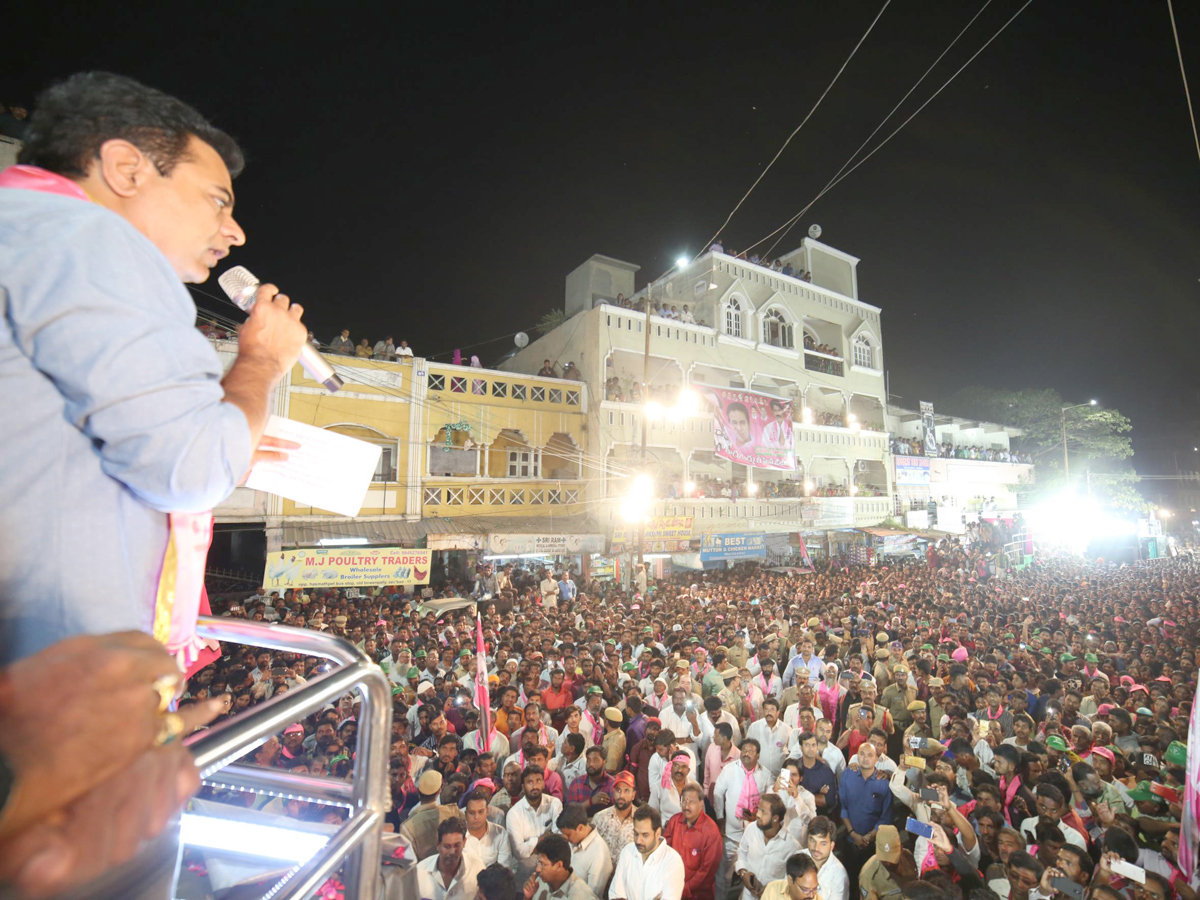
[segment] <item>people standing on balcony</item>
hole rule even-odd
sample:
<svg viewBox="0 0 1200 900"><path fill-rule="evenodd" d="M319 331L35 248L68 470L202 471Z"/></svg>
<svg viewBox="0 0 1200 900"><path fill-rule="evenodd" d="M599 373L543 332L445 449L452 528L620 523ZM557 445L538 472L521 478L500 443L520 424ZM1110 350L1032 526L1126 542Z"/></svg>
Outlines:
<svg viewBox="0 0 1200 900"><path fill-rule="evenodd" d="M682 310L679 315L679 319L682 323L689 324L695 324L696 320L690 311L688 305L684 303Z"/></svg>
<svg viewBox="0 0 1200 900"><path fill-rule="evenodd" d="M575 365L573 361L569 361L563 370L561 377L566 380L582 381L583 377L581 372Z"/></svg>
<svg viewBox="0 0 1200 900"><path fill-rule="evenodd" d="M411 358L413 357L413 352L405 340L401 340L396 350L396 355L398 358L402 358L406 357Z"/></svg>
<svg viewBox="0 0 1200 900"><path fill-rule="evenodd" d="M557 375L552 364L550 359L545 359L542 367L537 374L541 377L555 378Z"/></svg>
<svg viewBox="0 0 1200 900"><path fill-rule="evenodd" d="M350 331L344 328L339 335L333 338L329 345L332 352L344 355L354 355L354 345L350 338Z"/></svg>
<svg viewBox="0 0 1200 900"><path fill-rule="evenodd" d="M378 341L373 348L373 358L387 361L391 361L395 359L396 351L392 336L389 335L385 340Z"/></svg>
<svg viewBox="0 0 1200 900"><path fill-rule="evenodd" d="M367 338L363 338L355 350L355 356L358 358L372 358L373 354L372 348Z"/></svg>

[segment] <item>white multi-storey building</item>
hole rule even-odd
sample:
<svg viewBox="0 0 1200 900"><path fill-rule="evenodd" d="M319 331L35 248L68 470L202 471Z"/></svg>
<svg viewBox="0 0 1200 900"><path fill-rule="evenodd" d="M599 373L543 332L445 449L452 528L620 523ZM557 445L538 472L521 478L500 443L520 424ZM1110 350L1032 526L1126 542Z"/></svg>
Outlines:
<svg viewBox="0 0 1200 900"><path fill-rule="evenodd" d="M501 363L501 369L536 374L547 359L562 367L573 362L591 395L584 458L589 497L609 530L619 524L616 511L634 473L647 469L655 478L658 492L650 516L692 516L694 533L820 531L875 525L892 515L888 436L885 430L886 401L880 309L858 299L857 258L809 238L780 260L798 274L791 275L713 250L634 293L635 265L597 254L566 277L566 322ZM648 347L650 398L669 410L681 389L709 386L741 388L794 401L797 468L787 472L747 468L714 455L713 419L706 410L682 417L648 411L640 390ZM621 297L650 305L651 315L621 305ZM646 464L640 451L645 427Z"/></svg>

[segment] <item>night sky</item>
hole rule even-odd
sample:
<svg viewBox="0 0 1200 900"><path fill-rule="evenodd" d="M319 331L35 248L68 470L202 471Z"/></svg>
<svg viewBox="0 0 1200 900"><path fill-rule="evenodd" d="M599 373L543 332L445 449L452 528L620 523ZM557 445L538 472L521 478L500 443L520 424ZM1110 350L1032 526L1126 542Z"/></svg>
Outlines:
<svg viewBox="0 0 1200 900"><path fill-rule="evenodd" d="M813 103L883 3L844 1L747 6L439 4L380 18L355 12L357 4L221 9L215 4L189 7L190 22L130 8L118 16L103 5L66 17L45 3L9 10L1 101L29 103L46 82L84 68L126 73L189 101L243 143L250 165L237 183L237 213L251 240L234 258L308 307L307 319L323 342L345 326L355 338L404 337L421 354L439 356L532 326L541 313L562 305L565 274L597 251L642 265L642 278L658 276L682 252L696 254ZM938 402L965 384L1058 388L1069 400L1114 404L1134 420L1140 470L1160 468L1153 455L1200 441L1200 315L1200 175L1165 3L1127 0L1037 0L908 127L808 213L775 253L793 248L814 221L829 244L858 256L861 299L883 308L884 349L894 403ZM841 79L723 234L727 250L756 242L809 202L979 7L979 3L894 0ZM897 125L1019 8L1023 0L995 0L894 120ZM1176 3L1185 61L1200 101L1200 6ZM507 337L475 349L488 365L512 345ZM200 304L229 315L229 306L201 297Z"/></svg>

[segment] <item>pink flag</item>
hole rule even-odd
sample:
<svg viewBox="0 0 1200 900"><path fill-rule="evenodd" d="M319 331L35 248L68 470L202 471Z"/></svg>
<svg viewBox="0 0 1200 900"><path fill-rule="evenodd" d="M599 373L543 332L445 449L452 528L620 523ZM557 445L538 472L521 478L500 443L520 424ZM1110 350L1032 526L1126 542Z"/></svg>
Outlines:
<svg viewBox="0 0 1200 900"><path fill-rule="evenodd" d="M735 814L741 816L745 810L756 814L760 800L760 793L754 777L755 771L746 771L743 785L735 809Z"/></svg>
<svg viewBox="0 0 1200 900"><path fill-rule="evenodd" d="M479 729L483 751L487 753L490 749L492 726L486 659L486 648L483 636L481 616L477 612L477 624L476 657L477 661L476 684L476 705L480 712Z"/></svg>
<svg viewBox="0 0 1200 900"><path fill-rule="evenodd" d="M1185 879L1190 882L1196 870L1197 860L1197 842L1200 837L1198 830L1200 823L1200 793L1196 787L1200 778L1200 709L1196 706L1200 698L1200 686L1193 702L1188 733L1188 742L1182 820L1178 856L1179 865Z"/></svg>

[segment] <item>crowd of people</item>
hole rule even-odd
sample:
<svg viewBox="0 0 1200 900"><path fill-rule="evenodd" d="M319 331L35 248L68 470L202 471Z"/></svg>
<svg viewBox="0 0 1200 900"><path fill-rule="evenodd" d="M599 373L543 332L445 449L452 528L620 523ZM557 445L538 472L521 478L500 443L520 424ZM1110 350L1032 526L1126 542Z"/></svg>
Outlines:
<svg viewBox="0 0 1200 900"><path fill-rule="evenodd" d="M417 868L422 898L690 900L777 898L953 900L1091 900L1193 900L1198 882L1179 873L1180 824L1187 732L1195 686L1200 568L1183 559L1142 568L1040 556L1025 570L993 578L982 553L947 537L920 562L889 568L820 567L808 577L776 574L752 565L621 588L613 583L578 584L570 573L481 566L476 585L448 584L444 593L480 596L489 692L487 717L476 705L474 617L418 615L410 589L383 588L352 600L333 590L257 595L221 611L342 634L379 662L395 686L390 822ZM341 776L355 752L355 707L350 697L286 730L254 754L258 764ZM225 695L231 715L301 682L320 662L271 652L235 651L192 679L188 701ZM301 819L337 819L337 812L290 800L281 811Z"/></svg>
<svg viewBox="0 0 1200 900"><path fill-rule="evenodd" d="M1031 454L1008 449L977 446L955 445L949 442L938 443L937 457L944 458L994 461L999 462L1033 464L1033 458ZM892 452L897 455L926 456L924 441L920 438L909 438L895 437L892 442Z"/></svg>

